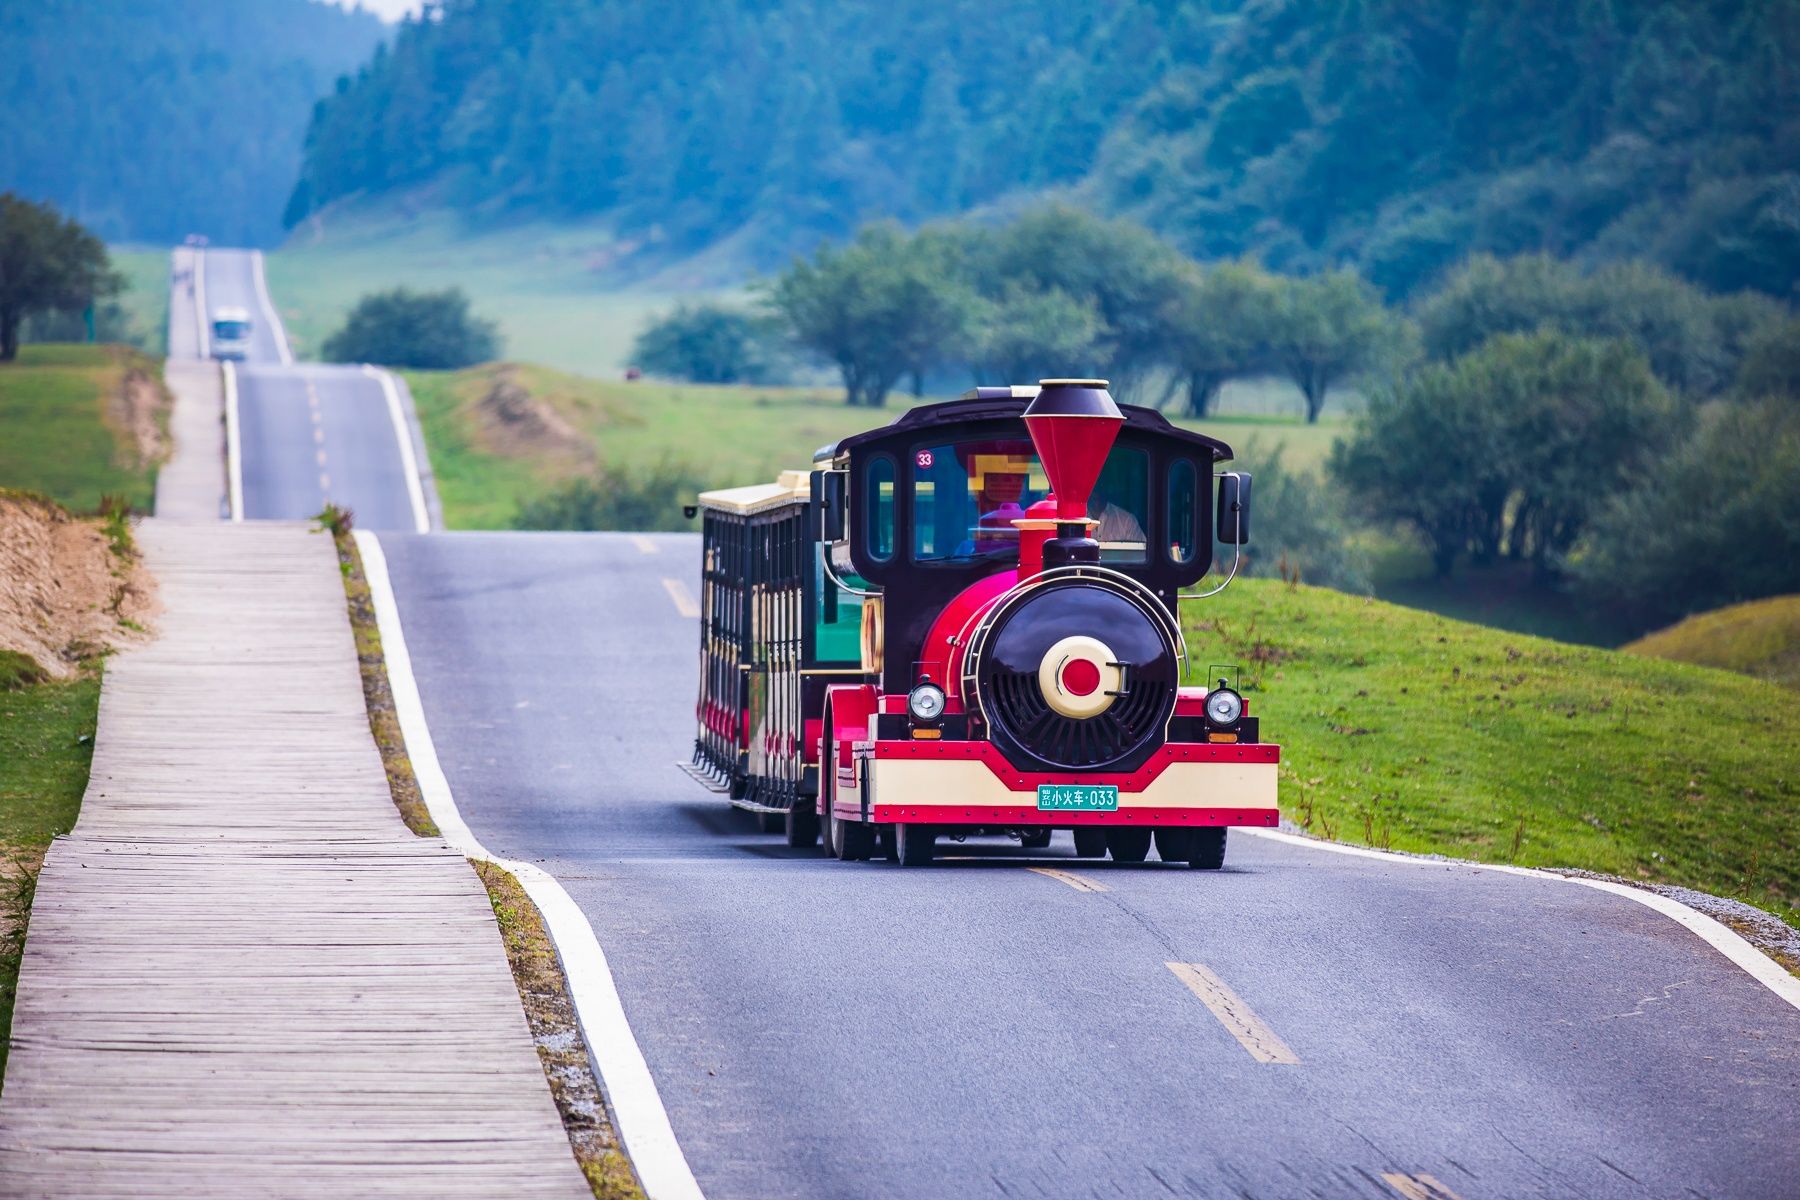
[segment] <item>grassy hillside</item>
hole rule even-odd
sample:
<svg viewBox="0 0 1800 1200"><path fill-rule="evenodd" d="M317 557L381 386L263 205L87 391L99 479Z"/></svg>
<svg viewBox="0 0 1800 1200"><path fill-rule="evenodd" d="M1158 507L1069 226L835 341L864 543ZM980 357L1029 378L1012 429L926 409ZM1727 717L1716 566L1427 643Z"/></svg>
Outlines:
<svg viewBox="0 0 1800 1200"><path fill-rule="evenodd" d="M1236 662L1266 737L1283 744L1282 803L1285 814L1322 835L1389 848L1535 866L1586 868L1649 882L1680 884L1745 899L1800 926L1800 694L1764 682L1716 670L1543 640L1331 591L1262 580L1239 580L1219 597L1185 608L1191 654L1196 663Z"/></svg>
<svg viewBox="0 0 1800 1200"><path fill-rule="evenodd" d="M95 511L106 494L123 497L138 511L149 511L153 500L155 473L167 446L167 399L162 387L160 361L122 346L44 344L24 346L15 362L0 367L0 486L41 493L78 512Z"/></svg>
<svg viewBox="0 0 1800 1200"><path fill-rule="evenodd" d="M817 447L895 418L911 399L897 396L882 413L847 407L836 389L710 386L642 380L631 383L584 378L537 365L488 364L458 372L408 372L407 378L417 403L447 521L454 528L506 527L520 501L598 464L637 470L665 462L684 466L719 488L769 480L781 469L806 465ZM1339 427L1330 421L1309 427L1293 416L1267 413L1274 385L1257 380L1228 390L1221 418L1193 425L1237 445L1284 446L1289 465L1314 466L1327 452ZM495 393L499 384L510 391L504 398Z"/></svg>
<svg viewBox="0 0 1800 1200"><path fill-rule="evenodd" d="M1651 633L1623 647L1627 652L1660 659L1704 665L1739 672L1791 688L1800 688L1800 594L1757 600L1699 614L1670 627Z"/></svg>
<svg viewBox="0 0 1800 1200"><path fill-rule="evenodd" d="M267 279L299 355L312 356L364 293L399 286L434 290L457 285L470 294L476 313L499 322L507 356L584 374L616 377L628 363L631 344L645 321L683 299L722 294L697 276L677 275L623 287L613 266L618 249L610 233L599 225L548 221L483 230L468 229L455 216L436 211L414 218L382 209L349 216L338 214L303 224L283 248L266 256Z"/></svg>

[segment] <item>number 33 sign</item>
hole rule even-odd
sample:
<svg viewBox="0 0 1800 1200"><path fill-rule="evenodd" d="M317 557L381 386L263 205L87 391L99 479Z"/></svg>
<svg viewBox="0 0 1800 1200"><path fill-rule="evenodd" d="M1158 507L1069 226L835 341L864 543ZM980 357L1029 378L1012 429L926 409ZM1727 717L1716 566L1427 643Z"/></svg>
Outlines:
<svg viewBox="0 0 1800 1200"><path fill-rule="evenodd" d="M922 450L917 452L915 461L918 467L923 468L930 468L933 464L934 459L932 452L928 450Z"/></svg>

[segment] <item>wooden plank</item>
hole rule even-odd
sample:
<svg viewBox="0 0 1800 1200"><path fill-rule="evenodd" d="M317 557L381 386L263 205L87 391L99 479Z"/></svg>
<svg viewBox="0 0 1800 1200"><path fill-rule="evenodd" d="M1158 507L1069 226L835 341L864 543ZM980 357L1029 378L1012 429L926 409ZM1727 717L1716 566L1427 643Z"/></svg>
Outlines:
<svg viewBox="0 0 1800 1200"><path fill-rule="evenodd" d="M331 541L298 526L146 523L138 531L165 605L155 642L112 660L104 682L92 774L77 827L46 855L26 947L0 1114L0 1196L236 1196L319 1191L377 1197L588 1196L547 1089L484 891L465 860L437 839L417 838L399 821L369 729Z"/></svg>

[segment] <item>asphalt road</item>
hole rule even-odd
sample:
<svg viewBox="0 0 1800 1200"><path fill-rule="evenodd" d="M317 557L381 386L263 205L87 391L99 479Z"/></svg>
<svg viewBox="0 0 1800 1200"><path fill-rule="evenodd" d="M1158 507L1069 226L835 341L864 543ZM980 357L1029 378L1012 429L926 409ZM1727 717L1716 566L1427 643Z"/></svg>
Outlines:
<svg viewBox="0 0 1800 1200"><path fill-rule="evenodd" d="M697 540L679 535L462 534L382 537L429 723L464 817L493 853L542 863L591 919L689 1162L710 1197L1190 1196L1729 1197L1744 1200L1800 1196L1800 1015L1672 921L1629 901L1577 886L1450 865L1396 865L1235 835L1221 873L1076 862L1065 836L1042 858L994 842L991 857L915 870L836 862L787 848L675 769L691 752L698 627L680 612L664 580L696 590ZM1242 1043L1167 963L1199 964L1255 1015ZM1053 867L1105 890L1087 890L1028 868Z"/></svg>
<svg viewBox="0 0 1800 1200"><path fill-rule="evenodd" d="M328 502L351 510L359 527L377 530L417 530L424 497L414 498L401 442L411 434L397 421L380 378L355 365L297 364L261 276L258 252L208 248L204 254L203 290L196 299L177 284L171 303L202 305L208 314L228 305L244 308L252 315L252 342L245 361L234 365L237 389L243 512L244 519L307 519L321 511Z"/></svg>

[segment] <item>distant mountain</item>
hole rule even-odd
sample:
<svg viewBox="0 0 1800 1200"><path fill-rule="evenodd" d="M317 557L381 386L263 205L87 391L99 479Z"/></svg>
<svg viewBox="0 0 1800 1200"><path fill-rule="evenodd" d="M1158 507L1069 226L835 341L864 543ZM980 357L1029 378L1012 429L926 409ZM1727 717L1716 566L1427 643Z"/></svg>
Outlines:
<svg viewBox="0 0 1800 1200"><path fill-rule="evenodd" d="M431 19L413 22L313 116L303 169L285 214L290 225L337 200L402 192L481 217L604 213L632 241L682 253L731 238L764 263L882 215L909 221L1016 203L1053 189L1142 220L1204 258L1251 253L1284 270L1355 264L1395 295L1408 293L1471 250L1548 252L1578 258L1651 257L1716 288L1754 287L1792 298L1800 270L1800 0L666 0L447 0Z"/></svg>
<svg viewBox="0 0 1800 1200"><path fill-rule="evenodd" d="M0 188L54 203L112 241L169 242L195 231L232 243L268 243L280 238L280 211L299 169L304 132L312 107L340 75L367 61L389 29L372 15L305 0L24 0L6 4L0 39Z"/></svg>

